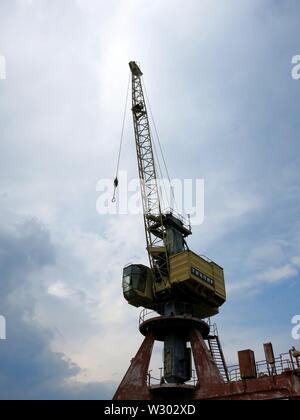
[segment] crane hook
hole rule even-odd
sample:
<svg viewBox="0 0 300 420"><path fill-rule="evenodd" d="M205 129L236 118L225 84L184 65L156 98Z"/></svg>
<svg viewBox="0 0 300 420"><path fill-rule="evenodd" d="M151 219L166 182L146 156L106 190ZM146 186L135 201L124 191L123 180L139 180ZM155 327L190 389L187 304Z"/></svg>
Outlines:
<svg viewBox="0 0 300 420"><path fill-rule="evenodd" d="M113 185L114 183L114 192L112 200L112 203L115 203L116 201L116 191L118 187L119 183L118 178L115 179Z"/></svg>

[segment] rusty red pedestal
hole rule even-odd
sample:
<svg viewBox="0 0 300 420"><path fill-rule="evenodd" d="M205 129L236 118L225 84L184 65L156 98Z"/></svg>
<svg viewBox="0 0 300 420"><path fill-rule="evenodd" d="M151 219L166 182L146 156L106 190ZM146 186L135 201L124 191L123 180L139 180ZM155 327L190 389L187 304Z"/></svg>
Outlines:
<svg viewBox="0 0 300 420"><path fill-rule="evenodd" d="M263 400L286 399L300 399L300 369L288 369L280 374L274 374L258 377L254 369L255 364L254 355L251 351L240 352L240 371L247 373L239 381L225 383L205 342L209 333L209 326L201 320L187 316L159 316L140 323L140 330L145 338L115 394L114 400L223 400ZM164 341L165 334L171 330L175 330L182 334L186 334L186 338L191 344L197 378L196 386L185 384L163 384L151 386L148 380L148 373L153 347L155 341Z"/></svg>

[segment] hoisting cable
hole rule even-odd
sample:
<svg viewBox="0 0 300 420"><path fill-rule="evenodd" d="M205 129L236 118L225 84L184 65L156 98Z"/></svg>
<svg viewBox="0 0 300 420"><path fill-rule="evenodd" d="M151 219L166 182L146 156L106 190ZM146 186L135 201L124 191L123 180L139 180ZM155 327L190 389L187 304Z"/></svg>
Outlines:
<svg viewBox="0 0 300 420"><path fill-rule="evenodd" d="M174 202L176 208L178 207L176 201L174 191L173 187L172 189L171 179L167 166L162 147L156 124L154 118L151 107L146 87L143 78L142 81L143 85L145 93L145 94L149 109L152 121L156 135L158 143L164 166L169 183L171 191L171 192Z"/></svg>
<svg viewBox="0 0 300 420"><path fill-rule="evenodd" d="M165 202L163 194L160 194L160 191L158 191L159 196L163 205L163 209L159 209L162 210L166 210L167 208L170 204L168 200L168 195L166 187L165 182L163 182L163 173L161 167L160 160L156 149L156 145L154 141L153 143L153 147L154 153L156 160L156 168L158 172L161 182L162 180L162 185L164 190L166 202ZM167 204L167 206L165 205L166 203Z"/></svg>
<svg viewBox="0 0 300 420"><path fill-rule="evenodd" d="M113 185L114 185L114 191L112 201L114 204L116 201L116 193L119 183L119 178L118 180L120 163L121 158L123 142L124 138L125 125L127 112L128 98L129 98L130 80L131 78L129 73L129 75L126 98L124 112L122 127L120 142L118 157L117 163L116 174Z"/></svg>

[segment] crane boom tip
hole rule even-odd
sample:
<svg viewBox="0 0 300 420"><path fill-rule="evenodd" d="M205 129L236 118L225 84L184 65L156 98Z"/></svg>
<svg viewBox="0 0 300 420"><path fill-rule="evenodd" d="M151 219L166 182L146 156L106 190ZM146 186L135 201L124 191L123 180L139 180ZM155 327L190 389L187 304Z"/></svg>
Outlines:
<svg viewBox="0 0 300 420"><path fill-rule="evenodd" d="M139 77L143 75L143 74L138 65L135 61L131 61L129 64L131 71L134 76L138 76Z"/></svg>

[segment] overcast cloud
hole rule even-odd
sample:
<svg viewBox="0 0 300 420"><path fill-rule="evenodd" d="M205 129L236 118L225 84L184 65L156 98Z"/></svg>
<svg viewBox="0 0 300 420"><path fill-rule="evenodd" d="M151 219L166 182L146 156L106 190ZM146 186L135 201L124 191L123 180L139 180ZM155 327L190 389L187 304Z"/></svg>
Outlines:
<svg viewBox="0 0 300 420"><path fill-rule="evenodd" d="M110 398L141 341L137 328L138 312L124 302L120 288L122 267L129 262L147 262L141 216L101 217L96 213L97 181L114 176L130 60L139 60L145 74L145 80L171 175L178 178L205 178L205 223L194 230L191 248L212 258L224 267L228 289L228 301L218 318L226 354L231 362L236 362L236 350L252 347L260 356L263 342L273 340L276 353L287 351L294 343L291 337L291 319L299 310L300 237L299 132L300 81L292 78L292 57L300 53L299 0L188 0L179 2L174 0L112 0L0 0L0 55L6 59L6 80L0 80L0 312L7 320L7 341L0 341L0 398L47 399ZM137 171L131 122L128 117L121 168L135 179Z"/></svg>

